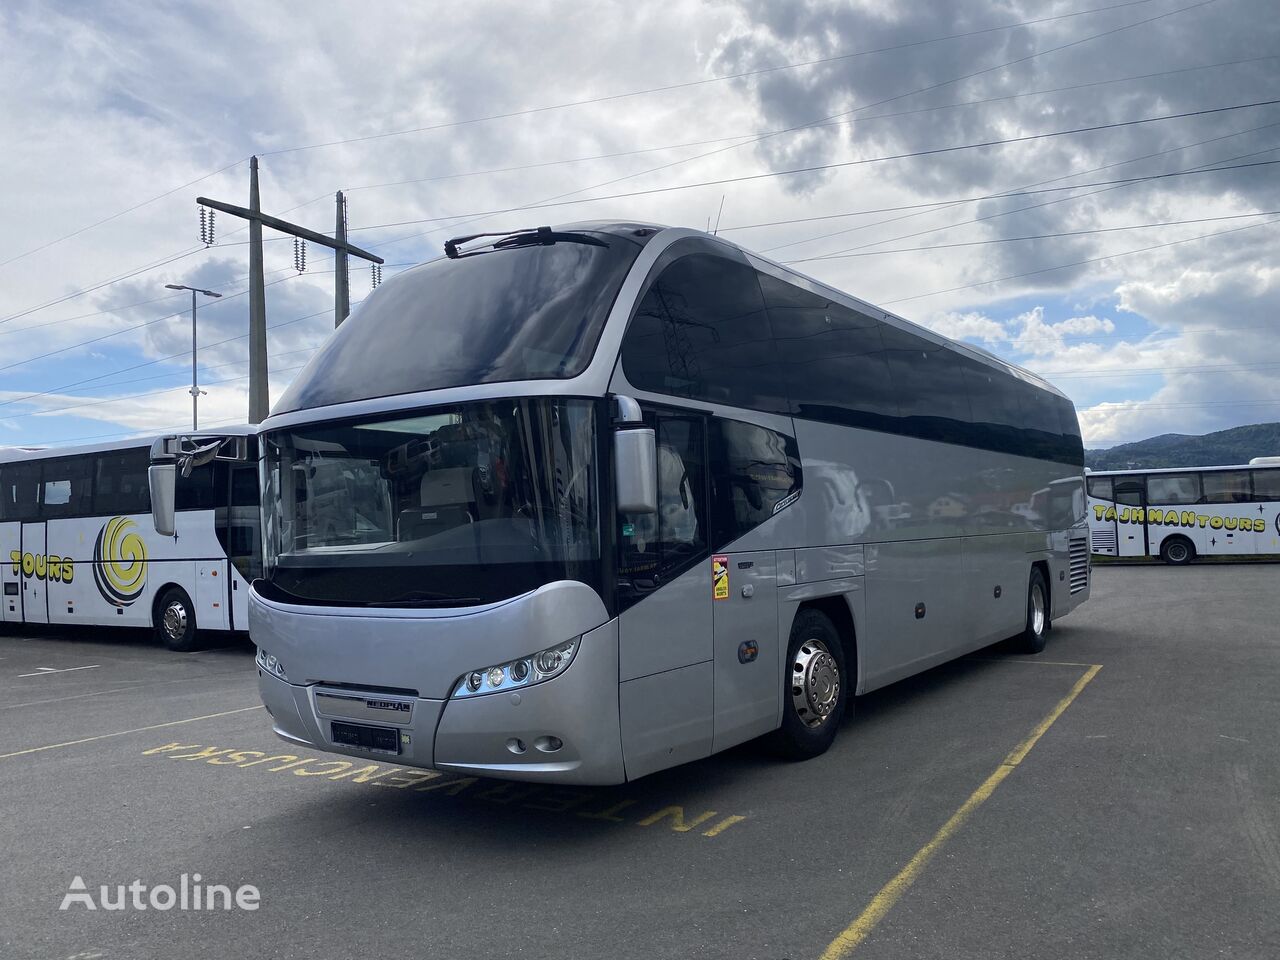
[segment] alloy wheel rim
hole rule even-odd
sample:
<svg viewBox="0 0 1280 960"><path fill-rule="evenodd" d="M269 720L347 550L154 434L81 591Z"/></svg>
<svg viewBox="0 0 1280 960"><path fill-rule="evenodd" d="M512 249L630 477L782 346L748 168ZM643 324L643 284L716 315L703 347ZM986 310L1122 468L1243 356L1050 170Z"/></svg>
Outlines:
<svg viewBox="0 0 1280 960"><path fill-rule="evenodd" d="M1038 583L1032 587L1032 631L1037 636L1043 634L1045 626L1045 601L1043 589Z"/></svg>
<svg viewBox="0 0 1280 960"><path fill-rule="evenodd" d="M188 621L187 611L181 601L175 600L168 604L164 612L162 622L166 635L172 640L179 640L185 635Z"/></svg>
<svg viewBox="0 0 1280 960"><path fill-rule="evenodd" d="M815 639L810 639L803 642L793 658L791 673L791 691L793 708L798 718L808 727L815 728L824 724L834 711L841 695L841 685L839 665L823 641Z"/></svg>

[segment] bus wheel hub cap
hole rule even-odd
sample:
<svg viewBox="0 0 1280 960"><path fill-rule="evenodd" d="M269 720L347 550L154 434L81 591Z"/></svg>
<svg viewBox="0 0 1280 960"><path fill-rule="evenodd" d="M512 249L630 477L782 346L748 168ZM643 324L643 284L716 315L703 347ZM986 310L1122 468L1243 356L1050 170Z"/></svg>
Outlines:
<svg viewBox="0 0 1280 960"><path fill-rule="evenodd" d="M176 601L169 604L164 612L163 621L164 628L168 636L175 640L180 638L185 634L187 625L187 616L184 606Z"/></svg>
<svg viewBox="0 0 1280 960"><path fill-rule="evenodd" d="M815 727L821 725L831 714L840 698L840 680L838 664L824 643L818 640L809 640L804 643L797 652L792 664L791 687L793 706L799 718L808 726Z"/></svg>

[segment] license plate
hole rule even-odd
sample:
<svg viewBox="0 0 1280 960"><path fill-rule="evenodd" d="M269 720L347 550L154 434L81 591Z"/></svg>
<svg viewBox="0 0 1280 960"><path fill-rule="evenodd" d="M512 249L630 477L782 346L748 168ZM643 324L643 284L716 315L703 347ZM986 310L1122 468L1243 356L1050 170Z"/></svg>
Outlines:
<svg viewBox="0 0 1280 960"><path fill-rule="evenodd" d="M400 730L394 729L336 722L332 722L332 740L335 744L379 753L392 754L400 754Z"/></svg>

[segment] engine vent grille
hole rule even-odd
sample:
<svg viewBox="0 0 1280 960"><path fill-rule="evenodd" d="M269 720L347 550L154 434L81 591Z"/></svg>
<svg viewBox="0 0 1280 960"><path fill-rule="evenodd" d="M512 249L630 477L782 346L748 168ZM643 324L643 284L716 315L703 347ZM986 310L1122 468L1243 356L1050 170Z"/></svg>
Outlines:
<svg viewBox="0 0 1280 960"><path fill-rule="evenodd" d="M1075 594L1083 590L1088 586L1089 570L1089 544L1085 539L1072 539L1069 547L1070 567L1070 593Z"/></svg>

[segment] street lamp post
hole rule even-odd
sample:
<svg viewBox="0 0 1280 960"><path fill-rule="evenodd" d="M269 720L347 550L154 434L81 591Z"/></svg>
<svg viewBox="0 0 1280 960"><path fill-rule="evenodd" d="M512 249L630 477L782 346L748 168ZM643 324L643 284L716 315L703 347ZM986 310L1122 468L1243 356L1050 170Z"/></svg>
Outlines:
<svg viewBox="0 0 1280 960"><path fill-rule="evenodd" d="M189 290L191 295L192 347L192 385L190 389L193 402L193 431L198 430L198 397L203 391L198 390L197 379L197 294L202 294L211 298L220 298L221 294L213 291L177 284L165 284L166 288L176 290Z"/></svg>

